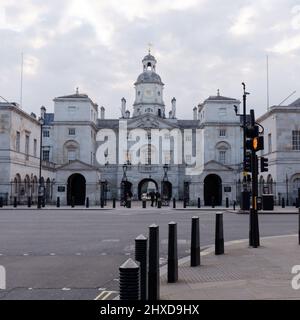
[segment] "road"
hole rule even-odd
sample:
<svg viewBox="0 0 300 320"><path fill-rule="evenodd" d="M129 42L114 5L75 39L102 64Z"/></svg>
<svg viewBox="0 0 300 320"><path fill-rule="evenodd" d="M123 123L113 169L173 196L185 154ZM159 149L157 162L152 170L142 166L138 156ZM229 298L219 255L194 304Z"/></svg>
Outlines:
<svg viewBox="0 0 300 320"><path fill-rule="evenodd" d="M57 209L49 210L14 210L0 209L0 264L6 268L7 286L6 290L0 290L0 299L96 299L112 299L117 295L118 287L118 267L130 257L134 258L134 239L141 234L148 235L148 226L154 223L158 224L160 228L160 250L161 264L166 263L167 253L168 223L174 221L178 223L178 248L179 258L189 255L191 224L191 218L196 215L200 215L201 246L205 247L214 243L214 228L215 214L211 212L165 209L135 209L101 210L63 210ZM297 233L298 215L272 215L260 216L260 230L261 236L269 236L291 234ZM248 237L248 216L231 213L224 213L224 231L225 241L244 239Z"/></svg>

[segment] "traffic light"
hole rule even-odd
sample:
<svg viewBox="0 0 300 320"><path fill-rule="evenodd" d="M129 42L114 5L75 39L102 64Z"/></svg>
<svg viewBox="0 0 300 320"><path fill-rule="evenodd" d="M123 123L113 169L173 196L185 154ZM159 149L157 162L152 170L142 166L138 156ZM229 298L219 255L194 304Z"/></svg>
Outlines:
<svg viewBox="0 0 300 320"><path fill-rule="evenodd" d="M268 172L268 159L264 157L261 157L260 162L261 162L260 164L261 168L261 172Z"/></svg>
<svg viewBox="0 0 300 320"><path fill-rule="evenodd" d="M254 138L253 137L252 146L253 150L256 152L262 150L264 150L264 138L263 136L259 136Z"/></svg>
<svg viewBox="0 0 300 320"><path fill-rule="evenodd" d="M247 172L252 172L251 156L251 154L247 153L245 158L244 161L244 171Z"/></svg>
<svg viewBox="0 0 300 320"><path fill-rule="evenodd" d="M259 128L256 124L254 127L248 127L246 130L246 148L247 150L251 150L256 152L264 149L264 138L263 136L259 136Z"/></svg>

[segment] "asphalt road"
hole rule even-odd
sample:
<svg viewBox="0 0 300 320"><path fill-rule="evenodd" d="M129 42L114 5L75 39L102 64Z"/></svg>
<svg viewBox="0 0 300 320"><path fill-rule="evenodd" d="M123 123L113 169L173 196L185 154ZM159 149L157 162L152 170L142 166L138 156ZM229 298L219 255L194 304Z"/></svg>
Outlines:
<svg viewBox="0 0 300 320"><path fill-rule="evenodd" d="M0 264L6 268L7 286L6 290L0 290L0 299L96 299L112 299L117 295L118 287L118 267L130 257L134 258L134 239L141 234L148 235L148 226L154 223L158 224L160 228L160 256L162 265L166 263L167 253L168 223L174 221L178 223L178 248L179 258L189 255L191 224L191 218L196 215L200 215L200 222L201 246L205 247L214 243L215 215L211 212L148 208L146 209L90 210L20 210L12 210L0 209ZM261 236L270 236L292 234L298 233L298 215L272 215L260 216L260 230ZM230 213L224 213L224 231L225 241L244 239L248 237L249 216Z"/></svg>

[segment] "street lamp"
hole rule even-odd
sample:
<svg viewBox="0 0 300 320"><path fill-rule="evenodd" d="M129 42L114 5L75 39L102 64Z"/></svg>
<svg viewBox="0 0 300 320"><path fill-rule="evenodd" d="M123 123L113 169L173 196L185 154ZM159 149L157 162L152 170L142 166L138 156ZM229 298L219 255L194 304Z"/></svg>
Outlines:
<svg viewBox="0 0 300 320"><path fill-rule="evenodd" d="M286 205L289 206L289 197L288 182L288 176L286 173L286 197L287 197L286 201Z"/></svg>
<svg viewBox="0 0 300 320"><path fill-rule="evenodd" d="M39 179L38 198L38 209L40 209L43 196L44 196L44 187L42 183L42 145L43 130L44 120L43 114L42 112L40 119L39 117L40 131L40 149L39 174Z"/></svg>

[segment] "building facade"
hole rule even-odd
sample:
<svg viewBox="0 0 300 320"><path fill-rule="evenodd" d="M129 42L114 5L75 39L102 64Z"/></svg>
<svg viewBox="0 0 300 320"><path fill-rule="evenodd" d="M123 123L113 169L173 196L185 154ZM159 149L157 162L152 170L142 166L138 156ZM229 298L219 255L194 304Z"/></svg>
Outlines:
<svg viewBox="0 0 300 320"><path fill-rule="evenodd" d="M48 202L54 203L59 196L62 205L71 203L73 198L76 205L83 205L88 196L91 205L98 205L101 200L122 199L129 194L135 201L151 191L159 192L163 199L167 200L172 198L188 200L190 205L196 204L199 197L204 205L224 205L228 197L230 204L239 199L242 175L243 149L242 131L238 114L240 105L239 100L222 96L219 91L214 96L210 96L191 111L191 120L178 119L176 114L177 102L173 97L168 110L163 98L164 84L157 70L157 60L149 53L142 61L142 71L135 83L135 98L131 111L127 107L125 97L121 101L121 113L119 119L106 119L104 106L100 108L85 94L80 93L78 88L74 94L54 98L54 113L48 113L44 107L41 108L42 128L42 171L41 176ZM24 202L27 196L37 197L37 183L39 179L39 154L41 124L34 114L28 115L15 104L2 103L0 107L0 162L1 186L0 195L9 202L16 196L19 202ZM298 158L300 148L298 120L300 102L298 101L287 107L273 107L258 120L265 127L266 155L270 160L270 172L260 176L260 193L274 193L277 198L285 194L293 203L300 180L300 164ZM290 191L285 193L287 184Z"/></svg>

